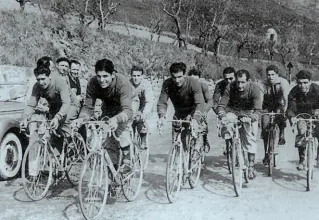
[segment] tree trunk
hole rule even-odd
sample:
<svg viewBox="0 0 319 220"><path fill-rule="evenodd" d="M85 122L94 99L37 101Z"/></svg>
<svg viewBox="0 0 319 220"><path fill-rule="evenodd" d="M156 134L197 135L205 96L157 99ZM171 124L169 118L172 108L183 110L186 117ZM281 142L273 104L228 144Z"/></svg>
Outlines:
<svg viewBox="0 0 319 220"><path fill-rule="evenodd" d="M25 6L25 2L26 4L25 0L21 0L19 1L20 7L20 11L23 12L24 12Z"/></svg>

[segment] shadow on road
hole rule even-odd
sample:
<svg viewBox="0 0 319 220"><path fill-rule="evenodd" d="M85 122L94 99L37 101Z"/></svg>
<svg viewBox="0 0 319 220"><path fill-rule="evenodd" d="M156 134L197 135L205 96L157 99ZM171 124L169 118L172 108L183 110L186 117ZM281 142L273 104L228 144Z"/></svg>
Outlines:
<svg viewBox="0 0 319 220"><path fill-rule="evenodd" d="M21 188L20 188L13 193L13 197L16 201L20 202L24 202L24 203L28 202L32 202L34 201L27 197L27 196L25 192L23 187Z"/></svg>
<svg viewBox="0 0 319 220"><path fill-rule="evenodd" d="M150 154L149 158L149 162L154 163L160 162L158 161L157 160L157 159L161 159L160 163L161 162L162 162L166 164L167 162L168 154Z"/></svg>
<svg viewBox="0 0 319 220"><path fill-rule="evenodd" d="M166 188L165 183L166 185L166 180L165 176L157 174L151 173L145 173L144 178L144 182L143 187L147 187L147 189L144 194L145 194L146 198L151 201L160 204L169 204L169 201L167 200L166 193Z"/></svg>

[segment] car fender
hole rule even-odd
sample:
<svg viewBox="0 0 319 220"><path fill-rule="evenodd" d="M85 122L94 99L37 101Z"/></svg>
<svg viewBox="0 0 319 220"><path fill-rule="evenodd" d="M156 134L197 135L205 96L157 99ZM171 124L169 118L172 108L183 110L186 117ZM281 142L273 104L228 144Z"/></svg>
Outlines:
<svg viewBox="0 0 319 220"><path fill-rule="evenodd" d="M19 133L20 127L20 121L12 118L2 118L1 116L0 121L0 142L1 142L5 135L8 131L14 129L14 134L17 135L21 142L24 148L28 143L27 144L27 140L26 136L22 133Z"/></svg>

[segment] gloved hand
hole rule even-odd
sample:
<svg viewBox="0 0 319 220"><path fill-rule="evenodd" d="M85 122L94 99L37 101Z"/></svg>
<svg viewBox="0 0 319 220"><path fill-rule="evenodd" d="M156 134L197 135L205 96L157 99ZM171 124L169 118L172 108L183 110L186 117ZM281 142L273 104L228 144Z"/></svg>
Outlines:
<svg viewBox="0 0 319 220"><path fill-rule="evenodd" d="M109 125L111 130L114 131L116 131L118 127L118 122L116 117L113 117L109 119L108 124Z"/></svg>

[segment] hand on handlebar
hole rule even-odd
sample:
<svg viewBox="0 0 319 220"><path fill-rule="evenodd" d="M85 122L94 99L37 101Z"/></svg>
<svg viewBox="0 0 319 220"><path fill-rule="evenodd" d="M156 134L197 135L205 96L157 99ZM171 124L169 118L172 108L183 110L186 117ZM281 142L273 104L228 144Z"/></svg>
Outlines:
<svg viewBox="0 0 319 220"><path fill-rule="evenodd" d="M251 123L252 121L253 120L249 117L242 117L240 120L241 122L246 123Z"/></svg>
<svg viewBox="0 0 319 220"><path fill-rule="evenodd" d="M51 120L50 125L50 127L54 130L56 130L58 128L59 124L59 120L55 117Z"/></svg>

